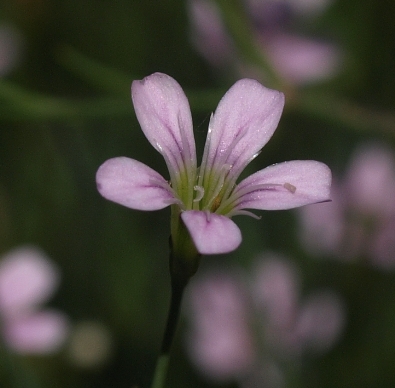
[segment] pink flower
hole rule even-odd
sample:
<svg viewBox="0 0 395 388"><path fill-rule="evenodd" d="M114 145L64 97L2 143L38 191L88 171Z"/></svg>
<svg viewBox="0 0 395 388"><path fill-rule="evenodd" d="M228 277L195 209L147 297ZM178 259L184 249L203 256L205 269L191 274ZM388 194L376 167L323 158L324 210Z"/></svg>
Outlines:
<svg viewBox="0 0 395 388"><path fill-rule="evenodd" d="M286 259L278 255L270 254L263 257L258 261L254 271L255 276L252 289L252 293L257 310L260 311L262 321L264 325L265 341L274 351L283 357L297 357L310 352L327 351L335 343L343 329L345 313L343 305L337 295L329 290L321 291L316 291L304 300L300 299L300 277L296 267Z"/></svg>
<svg viewBox="0 0 395 388"><path fill-rule="evenodd" d="M187 303L190 322L187 340L188 351L193 362L202 373L211 379L219 381L238 381L241 386L264 386L276 386L286 379L284 366L288 362L294 366L303 360L306 355L325 353L336 344L343 330L345 322L345 308L339 296L331 290L316 291L302 299L300 294L301 284L298 270L291 262L279 255L269 254L258 259L252 271L252 275L241 276L229 271L212 272L196 278L190 286Z"/></svg>
<svg viewBox="0 0 395 388"><path fill-rule="evenodd" d="M239 278L231 274L218 272L219 273L211 273L191 284L189 295L190 299L189 312L192 323L189 338L188 348L191 358L198 367L214 380L227 380L243 376L251 370L255 362L256 357L253 340L250 330L248 298L243 292L243 288Z"/></svg>
<svg viewBox="0 0 395 388"><path fill-rule="evenodd" d="M65 340L67 332L67 320L63 313L53 310L40 310L40 304L46 301L53 293L59 284L59 274L57 269L41 251L33 247L21 247L10 252L1 259L0 264L0 317L4 340L7 345L17 353L50 353L56 351Z"/></svg>
<svg viewBox="0 0 395 388"><path fill-rule="evenodd" d="M245 209L271 210L288 209L328 200L332 174L326 165L315 161L291 161L270 166L253 174L236 184L237 180L244 169L258 154L274 133L281 115L284 103L284 94L266 88L255 80L241 79L225 94L211 118L201 165L198 169L191 114L187 98L178 83L171 77L160 73L156 73L140 81L134 81L132 85L132 97L137 117L144 133L151 144L165 159L170 175L170 183L154 170L138 161L124 157L109 159L99 169L96 176L98 189L103 197L130 208L140 210L158 210L171 205L173 222L177 224L180 216L200 254L216 254L229 252L237 248L241 241L241 231L230 218L235 215L252 214ZM175 233L172 228L173 239Z"/></svg>
<svg viewBox="0 0 395 388"><path fill-rule="evenodd" d="M384 146L372 144L358 148L354 155L343 179L339 181L335 181L332 190L332 196L333 202L318 205L313 209L304 209L300 212L301 218L301 238L307 249L315 255L324 254L340 258L344 260L356 260L360 258L367 258L376 266L388 269L395 267L395 158L392 150Z"/></svg>

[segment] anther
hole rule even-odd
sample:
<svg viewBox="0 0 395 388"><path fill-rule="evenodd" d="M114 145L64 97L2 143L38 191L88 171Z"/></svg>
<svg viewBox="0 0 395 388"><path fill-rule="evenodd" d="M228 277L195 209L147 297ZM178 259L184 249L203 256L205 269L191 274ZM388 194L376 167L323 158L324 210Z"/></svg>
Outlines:
<svg viewBox="0 0 395 388"><path fill-rule="evenodd" d="M296 186L293 185L287 182L283 184L283 187L289 191L293 194L296 192Z"/></svg>

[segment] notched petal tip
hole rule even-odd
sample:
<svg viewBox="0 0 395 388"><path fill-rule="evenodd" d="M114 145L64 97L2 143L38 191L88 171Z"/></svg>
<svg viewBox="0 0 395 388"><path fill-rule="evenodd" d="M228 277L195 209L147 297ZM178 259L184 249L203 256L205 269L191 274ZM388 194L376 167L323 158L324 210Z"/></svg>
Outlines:
<svg viewBox="0 0 395 388"><path fill-rule="evenodd" d="M167 207L172 203L178 202L166 180L158 173L149 167L142 163L132 159L124 157L118 157L105 161L99 168L96 175L96 182L99 193L105 198L114 202L133 209L146 211L157 210Z"/></svg>
<svg viewBox="0 0 395 388"><path fill-rule="evenodd" d="M234 250L240 245L242 238L240 230L234 222L227 217L221 215L199 211L186 211L181 214L181 217L191 236L199 253L207 255L221 254L228 253Z"/></svg>
<svg viewBox="0 0 395 388"><path fill-rule="evenodd" d="M132 100L137 118L145 135L153 147L165 157L168 167L177 170L181 164L186 163L196 164L196 154L191 112L187 98L178 82L168 75L161 73L155 73L146 77L142 80L133 81L131 89Z"/></svg>
<svg viewBox="0 0 395 388"><path fill-rule="evenodd" d="M232 165L234 172L237 176L270 139L278 125L284 105L284 94L278 91L266 88L257 81L250 79L241 79L231 87L221 100L210 122L211 132L209 151L207 157L207 163L210 168L214 164L221 165L225 163Z"/></svg>

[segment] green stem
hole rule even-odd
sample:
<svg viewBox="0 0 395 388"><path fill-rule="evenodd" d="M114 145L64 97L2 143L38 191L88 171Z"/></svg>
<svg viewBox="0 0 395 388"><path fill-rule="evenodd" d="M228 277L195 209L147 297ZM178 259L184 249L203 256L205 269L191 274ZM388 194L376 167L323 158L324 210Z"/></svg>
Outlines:
<svg viewBox="0 0 395 388"><path fill-rule="evenodd" d="M152 388L161 388L165 386L165 382L167 374L168 367L169 361L169 354L161 354L158 359L157 362L155 370L154 377L151 387Z"/></svg>
<svg viewBox="0 0 395 388"><path fill-rule="evenodd" d="M181 304L184 290L186 284L177 282L173 280L172 283L172 290L170 306L166 327L162 343L160 356L158 358L154 374L153 382L151 388L164 388L168 369L170 348L175 334L180 313Z"/></svg>
<svg viewBox="0 0 395 388"><path fill-rule="evenodd" d="M170 306L167 323L163 339L161 350L161 354L165 354L169 353L172 341L173 340L180 312L180 310L183 294L185 288L185 284L180 284L173 281L172 284L172 293Z"/></svg>

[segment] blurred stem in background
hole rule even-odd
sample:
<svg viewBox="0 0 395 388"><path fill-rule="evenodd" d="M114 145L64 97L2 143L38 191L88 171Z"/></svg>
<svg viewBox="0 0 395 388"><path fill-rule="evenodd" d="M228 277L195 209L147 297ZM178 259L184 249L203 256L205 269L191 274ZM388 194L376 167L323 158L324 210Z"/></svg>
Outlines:
<svg viewBox="0 0 395 388"><path fill-rule="evenodd" d="M97 266L98 256L104 255L98 266L103 268L103 277L109 285L108 290L92 275L93 280L86 281L87 285L77 286L77 292L73 289L64 297L69 308L74 310L73 314L102 314L117 331L116 335L123 336L123 330L130 334L131 339L136 342L136 349L131 350L132 346L127 342L127 351L120 349L121 357L128 357L127 366L134 364L132 368L120 368L118 362L114 368L110 384L105 378L106 370L98 377L100 384L90 384L94 386L122 385L129 384L131 379L137 379L139 386L146 387L151 379L151 367L144 369L145 365L150 365L152 352L152 331L157 332L156 317L161 310L154 307L158 293L158 285L152 282L151 272L163 278L164 273L157 263L152 264L142 260L150 257L151 251L131 246L130 227L145 233L138 220L134 218L130 221L124 216L112 211L102 216L95 208L96 204L92 196L93 178L88 187L85 183L86 177L90 179L97 163L94 152L88 153L98 146L97 152L110 152L108 147L118 147L123 140L121 131L125 131L125 127L114 125L111 129L107 128L107 120L129 118L134 115L130 97L130 85L132 80L142 78L144 69L159 70L165 65L177 74L177 66L186 66L190 74L190 79L196 78L190 85L197 85L195 68L199 70L200 63L184 52L183 48L187 47L186 22L183 8L186 2L159 2L153 6L150 2L132 4L126 0L112 4L108 2L70 2L53 2L45 1L33 2L29 5L25 2L12 1L9 3L21 8L21 15L34 21L40 31L32 33L35 44L29 43L29 50L36 52L32 56L39 65L29 67L26 77L33 77L32 81L25 84L18 78L0 78L0 120L4 128L4 154L2 163L5 172L11 171L9 181L18 180L17 190L26 191L27 195L17 197L15 188L5 179L5 190L1 187L0 203L5 197L16 210L11 210L11 214L21 218L26 225L21 229L30 231L21 233L18 228L16 239L24 239L33 235L35 241L40 233L45 234L62 212L66 213L68 205L62 198L74 198L74 181L80 179L83 199L69 211L71 216L61 222L73 224L72 229L67 226L59 228L66 237L55 234L50 234L52 249L60 254L60 259L67 270L76 279L70 284L77 284L85 275L84 269L91 265ZM254 25L246 11L243 0L211 0L217 5L240 62L255 70L258 78L262 76L266 86L283 91L286 96L285 112L299 117L319 120L319 124L334 130L333 141L337 141L337 131L354 132L359 138L385 136L395 143L395 113L391 110L385 111L380 99L375 100L376 96L383 95L384 100L390 95L389 91L393 82L391 67L393 63L393 51L382 36L392 36L393 25L390 21L393 7L389 0L382 5L371 0L359 3L355 1L341 6L339 2L334 2L336 10L325 18L319 20L320 28L326 28L325 24L329 17L333 29L357 54L355 58L357 63L354 84L360 81L358 70L366 77L364 86L372 84L376 94L372 96L369 90L352 91L356 98L343 96L342 91L338 93L331 91L332 84L322 84L318 87L293 85L295 83L286 81L269 59L254 35ZM392 274L383 276L375 272L370 273L367 268L350 265L343 266L310 263L308 258L303 256L302 260L310 274L314 272L314 282L333 283L344 291L357 304L352 307L350 321L351 337L347 336L346 344L340 350L340 355L337 359L313 360L314 367L317 367L317 379L320 372L323 376L342 375L340 385L352 381L358 377L369 385L387 386L380 379L386 368L386 357L390 359L393 352L393 340L391 336L394 321L391 310L387 308L391 301L384 298L386 294L380 290L391 290ZM172 292L169 315L160 354L151 388L164 388L166 384L170 347L175 332L185 284L179 284L172 281ZM29 360L8 353L9 358L0 363L5 374L13 387L36 388L46 386L53 376L35 370L36 365ZM221 81L210 84L203 79L203 83L210 86L205 88L185 90L193 112L208 114L214 109L226 90L229 83L235 81L220 76ZM87 86L85 95L78 94L72 86L68 90L69 94L56 86L57 90L63 91L56 95L39 83L42 78L52 83L52 62L54 58L62 69L70 73ZM60 185L42 197L40 191L48 190L41 180L31 179L33 183L25 182L25 174L18 178L18 172L28 170L28 176L34 178L36 173L41 169L39 176L43 176L47 171L43 166L47 160L53 160L52 155L66 160L58 162L56 158L53 170L55 174L55 181ZM252 246L243 249L250 254L263 245L267 248L278 243L270 236L282 233L284 229L288 231L290 227L274 225L258 245L257 233L254 228L248 238ZM49 207L54 218L48 217L48 223L42 223L40 216L31 216L38 206L47 207L47 203L43 200L52 195L60 197L54 203L56 207ZM100 293L93 297L98 298L97 311L95 307L85 312L84 303L91 295L90 284L100 284ZM105 254L96 255L97 247L95 246L97 233L88 233L84 228L92 225L91 229L98 230L106 244ZM35 149L30 153L12 147L21 143L28 145L43 123L45 132L34 141ZM91 142L84 128L97 123L102 124L94 127L92 138L104 128L103 140L100 136L95 144ZM145 313L140 307L145 301L148 305L147 310L155 312L154 326L148 325ZM175 355L177 378L183 379L181 358L184 354ZM49 147L51 149L50 156L39 160L32 168L26 161L46 153ZM291 385L303 385L304 378L316 377L315 370L312 375L307 367L303 372L302 382L291 382ZM67 144L74 146L72 152L65 150L62 129L66 129ZM114 256L122 260L122 254L126 257L125 261L116 261L106 264L107 256ZM66 375L59 379L60 385L66 386L69 372L68 367ZM60 168L75 157L76 161L67 166L67 175ZM295 242L289 237L286 245L281 248L290 249ZM355 277L355 271L364 273L364 282L357 281L360 277ZM136 252L136 257L131 261L128 252L129 247ZM131 274L136 274L137 284L129 284ZM140 347L149 344L151 353L141 351ZM11 130L7 133L7 129L13 127L22 129L14 135ZM244 259L241 253L237 258L238 262L247 263L249 259ZM79 293L88 289L88 294L79 300ZM310 23L304 23L302 28L309 33ZM9 155L13 156L18 162L15 168ZM354 85L352 79L341 91ZM45 76L35 78L37 72L45 72ZM133 146L139 148L138 139L133 139ZM156 306L163 305L163 299L161 294L158 302ZM134 323L138 314L138 323L131 329L130 322ZM131 73L119 71L118 68L131 69ZM62 259L62 249L67 245L64 256L71 256ZM155 270L141 270L155 264ZM88 376L89 373L78 371L75 374ZM50 56L50 64L41 62L44 56L47 61ZM137 361L130 364L130 353ZM114 136L115 141L106 141L108 136ZM130 290L134 290L136 297L132 300ZM37 189L30 195L30 185ZM82 220L89 219L82 226L78 223ZM75 218L73 213L77 211L82 214ZM81 386L86 386L86 380L81 379ZM375 376L376 380L370 380L365 377ZM190 381L186 383L177 386L190 386ZM142 239L136 243L144 244L146 240ZM0 354L6 353L1 345ZM136 62L130 61L132 57L138 58ZM50 5L47 14L43 9ZM152 290L148 297L146 293L148 289ZM64 82L62 71L59 78ZM36 234L29 229L41 231ZM133 53L124 57L124 52ZM31 202L24 199L32 196ZM74 235L74 229L78 235L78 240ZM107 302L111 300L111 306L107 307ZM125 119L126 131L129 124ZM163 46L163 50L157 50L159 46ZM102 309L102 304L106 304L106 309ZM377 365L382 365L377 373ZM315 29L317 20L312 23ZM83 275L75 276L77 271ZM85 205L89 202L88 212ZM78 297L71 296L73 291ZM32 17L30 9L35 11ZM372 101L370 105L363 101ZM64 190L70 186L73 190ZM63 202L60 209L57 204ZM0 204L8 208L9 204ZM99 217L108 222L108 226ZM102 50L106 55L99 55ZM30 206L33 210L25 211ZM389 370L390 378L394 375ZM85 272L91 274L90 268ZM80 165L87 170L79 169ZM174 39L182 35L180 40ZM259 236L263 235L260 228ZM173 20L179 14L179 19ZM326 273L321 278L321 272ZM60 298L60 304L65 302ZM364 365L362 371L359 365ZM49 180L48 187L53 181ZM335 158L330 160L334 164ZM131 271L124 271L124 267ZM169 378L168 385L172 385ZM21 206L22 201L27 202ZM337 280L338 270L340 275ZM367 318L367 322L362 317Z"/></svg>
<svg viewBox="0 0 395 388"><path fill-rule="evenodd" d="M23 121L68 121L76 118L85 119L120 117L126 117L132 114L130 97L119 97L125 93L113 85L106 91L112 94L100 97L81 99L74 99L50 96L27 90L8 81L0 80L0 99L3 103L0 107L0 121L18 122ZM304 90L290 95L285 106L285 110L303 114L309 117L314 117L341 125L351 130L361 132L380 132L395 139L395 115L389 112L382 112L366 108L340 97L319 91ZM74 72L85 79L85 74L91 73L91 82L97 81L96 85L102 87L108 84L102 77L99 68L108 74L109 79L118 78L120 74L114 71L86 58L70 49L62 60L68 66L73 66ZM193 112L205 112L212 111L224 93L224 88L206 90L185 90ZM117 85L123 85L122 89L129 89L131 77L125 76L125 80Z"/></svg>
<svg viewBox="0 0 395 388"><path fill-rule="evenodd" d="M291 89L291 85L287 84L269 62L265 54L261 48L256 45L252 31L252 27L249 19L245 12L244 6L240 0L217 0L216 2L220 9L227 29L241 57L248 63L254 64L254 65L265 73L269 83L265 86L285 92Z"/></svg>

